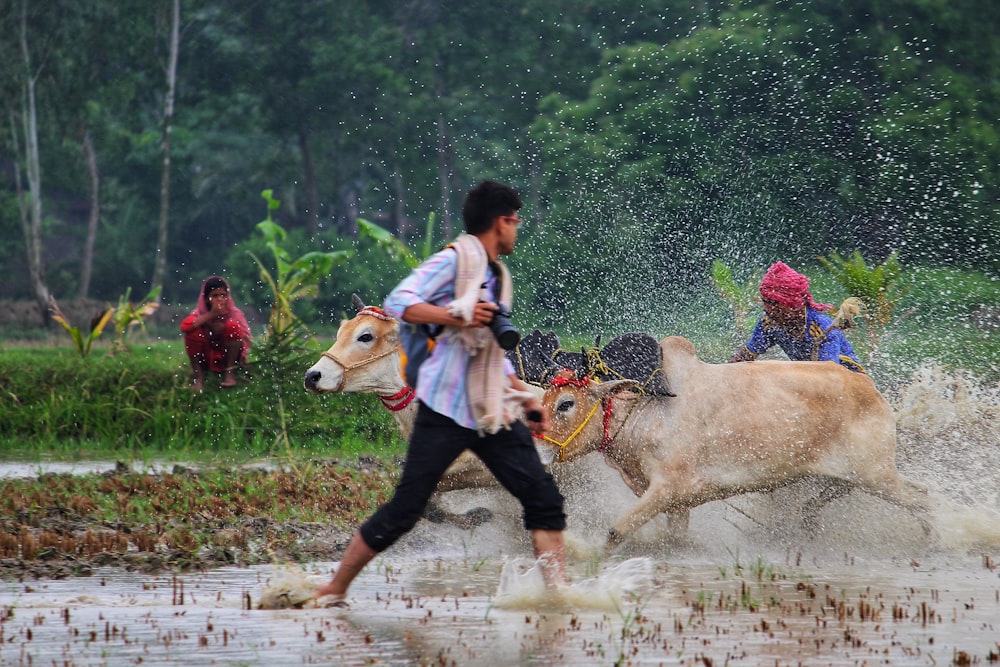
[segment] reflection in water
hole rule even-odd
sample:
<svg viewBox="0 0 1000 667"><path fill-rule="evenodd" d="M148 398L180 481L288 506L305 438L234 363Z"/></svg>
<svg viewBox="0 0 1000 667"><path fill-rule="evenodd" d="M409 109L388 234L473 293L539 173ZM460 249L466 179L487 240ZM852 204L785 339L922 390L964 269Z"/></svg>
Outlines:
<svg viewBox="0 0 1000 667"><path fill-rule="evenodd" d="M310 582L326 580L335 564L317 562L303 571L280 567L230 568L203 574L158 577L119 570L100 570L90 578L0 583L0 665L288 665L321 664L447 665L744 664L904 665L991 664L1000 660L1000 438L1000 389L968 387L965 379L931 369L892 399L899 418L899 464L903 474L927 486L934 502L937 537L929 542L914 519L898 508L856 491L824 508L817 532L808 534L798 522L799 510L817 489L807 482L769 494L752 494L696 508L687 536L670 535L665 520L654 520L612 557L596 551L612 521L635 500L618 475L594 455L555 471L569 506L572 587L559 597L544 592L515 503L500 492L457 492L447 496L453 510L489 504L497 520L470 531L424 522L364 571L351 589L351 609L254 610L266 592L298 583L297 598L308 598Z"/></svg>

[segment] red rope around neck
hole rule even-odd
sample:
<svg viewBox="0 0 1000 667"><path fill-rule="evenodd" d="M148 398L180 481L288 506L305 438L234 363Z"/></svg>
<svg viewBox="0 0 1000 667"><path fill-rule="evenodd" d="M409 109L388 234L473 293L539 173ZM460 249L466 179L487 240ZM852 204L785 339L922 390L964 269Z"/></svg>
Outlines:
<svg viewBox="0 0 1000 667"><path fill-rule="evenodd" d="M397 393L390 396L378 396L385 407L391 411L396 412L403 410L410 404L415 397L415 391L408 385ZM394 404L393 401L400 401Z"/></svg>

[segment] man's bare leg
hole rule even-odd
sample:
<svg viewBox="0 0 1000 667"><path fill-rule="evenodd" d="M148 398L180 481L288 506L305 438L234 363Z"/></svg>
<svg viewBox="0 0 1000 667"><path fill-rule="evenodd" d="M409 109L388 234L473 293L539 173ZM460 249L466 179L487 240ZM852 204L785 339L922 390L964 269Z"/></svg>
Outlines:
<svg viewBox="0 0 1000 667"><path fill-rule="evenodd" d="M543 577L548 588L567 585L566 570L566 556L563 532L559 530L534 530L530 532L536 559L541 565Z"/></svg>
<svg viewBox="0 0 1000 667"><path fill-rule="evenodd" d="M378 553L369 547L357 530L349 544L332 579L317 590L315 596L317 600L328 595L338 599L333 600L334 604L343 600L351 583L361 571Z"/></svg>

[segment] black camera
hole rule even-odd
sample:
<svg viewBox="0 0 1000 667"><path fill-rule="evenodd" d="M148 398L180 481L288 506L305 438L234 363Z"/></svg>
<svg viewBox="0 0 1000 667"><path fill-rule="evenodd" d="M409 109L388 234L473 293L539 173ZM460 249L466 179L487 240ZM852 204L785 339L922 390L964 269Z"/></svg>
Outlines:
<svg viewBox="0 0 1000 667"><path fill-rule="evenodd" d="M511 312L501 306L494 314L489 326L492 333L498 344L505 350L514 350L522 337L511 321Z"/></svg>

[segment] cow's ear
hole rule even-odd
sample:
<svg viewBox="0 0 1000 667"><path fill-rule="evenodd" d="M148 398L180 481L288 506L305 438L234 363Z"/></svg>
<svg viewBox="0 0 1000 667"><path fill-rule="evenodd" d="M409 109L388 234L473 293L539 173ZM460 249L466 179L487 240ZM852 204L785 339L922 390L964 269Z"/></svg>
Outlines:
<svg viewBox="0 0 1000 667"><path fill-rule="evenodd" d="M628 379L622 380L614 380L591 384L593 388L602 398L615 396L626 392L630 392L638 389L640 385L637 381Z"/></svg>

